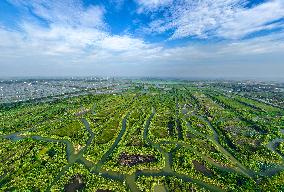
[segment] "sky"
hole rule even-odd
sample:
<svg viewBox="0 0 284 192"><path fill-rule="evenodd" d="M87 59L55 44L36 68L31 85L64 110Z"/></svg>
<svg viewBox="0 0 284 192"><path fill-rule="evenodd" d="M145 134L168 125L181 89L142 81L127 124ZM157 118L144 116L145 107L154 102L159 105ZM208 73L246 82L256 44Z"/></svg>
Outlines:
<svg viewBox="0 0 284 192"><path fill-rule="evenodd" d="M15 76L135 76L196 78L267 79L271 80L284 79L284 0L59 0L0 0L0 77Z"/></svg>

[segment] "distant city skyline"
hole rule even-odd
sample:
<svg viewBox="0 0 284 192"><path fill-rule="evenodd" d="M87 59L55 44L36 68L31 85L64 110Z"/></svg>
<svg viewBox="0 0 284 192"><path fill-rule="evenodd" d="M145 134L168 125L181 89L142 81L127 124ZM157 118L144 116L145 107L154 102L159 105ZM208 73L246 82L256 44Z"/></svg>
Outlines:
<svg viewBox="0 0 284 192"><path fill-rule="evenodd" d="M33 76L134 76L196 78L210 78L274 80L284 80L284 0L278 0L127 0L60 0L2 0L0 4L0 77Z"/></svg>

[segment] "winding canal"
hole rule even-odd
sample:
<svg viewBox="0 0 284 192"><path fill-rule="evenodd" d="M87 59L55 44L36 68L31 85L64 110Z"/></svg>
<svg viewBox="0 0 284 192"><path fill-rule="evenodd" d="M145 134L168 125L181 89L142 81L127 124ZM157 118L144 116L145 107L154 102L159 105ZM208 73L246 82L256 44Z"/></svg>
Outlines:
<svg viewBox="0 0 284 192"><path fill-rule="evenodd" d="M76 154L73 144L69 141L65 139L55 139L44 137L38 135L30 136L23 136L21 135L24 131L11 134L5 136L1 136L1 138L8 139L15 141L30 138L41 141L50 142L63 143L66 147L67 164L57 176L47 189L48 192L52 187L68 170L75 162L81 163L86 167L94 174L98 174L103 177L121 182L125 181L128 188L132 191L139 192L136 181L139 176L150 176L154 177L167 176L173 176L187 182L191 182L203 188L213 191L223 191L218 187L179 173L174 172L171 167L172 163L171 154L165 151L161 148L161 144L174 144L178 147L183 147L188 148L200 156L206 161L219 169L230 172L236 172L251 177L255 177L257 174L245 167L230 153L219 143L219 136L209 121L203 117L195 114L194 112L189 115L194 115L207 124L208 124L214 135L206 135L193 129L188 122L188 129L198 135L206 138L213 142L223 154L231 160L236 166L234 167L227 167L220 165L191 147L190 145L179 141L173 141L154 143L148 138L149 126L157 111L153 108L150 116L146 121L143 133L143 138L147 144L151 146L162 154L164 161L164 167L160 170L139 170L130 175L111 171L102 170L102 167L109 157L110 157L124 135L126 130L127 119L130 113L129 111L122 120L121 129L117 137L112 145L97 164L92 163L84 158L83 155L95 138L95 136L90 127L88 121L84 118L79 118L84 125L90 136L85 146ZM281 156L284 163L284 156L276 150L276 144L284 141L284 138L276 138L267 145L267 148ZM271 169L266 172L261 174L269 176L276 173L278 171L284 169L284 165L283 165L272 169ZM95 115L94 106L91 112ZM281 130L283 134L284 130Z"/></svg>

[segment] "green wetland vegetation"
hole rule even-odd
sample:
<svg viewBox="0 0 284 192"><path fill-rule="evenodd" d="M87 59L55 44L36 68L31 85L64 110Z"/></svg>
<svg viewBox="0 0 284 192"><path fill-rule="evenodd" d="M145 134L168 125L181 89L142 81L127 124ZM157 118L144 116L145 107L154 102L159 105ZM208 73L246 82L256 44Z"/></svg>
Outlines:
<svg viewBox="0 0 284 192"><path fill-rule="evenodd" d="M130 86L128 90L119 93L97 94L92 94L44 102L25 102L0 105L0 191L95 191L99 192L118 191L180 192L195 191L284 191L284 110L279 106L265 102L258 101L253 98L232 92L228 92L216 86L201 86L188 82L160 82L159 87L156 82L137 81Z"/></svg>

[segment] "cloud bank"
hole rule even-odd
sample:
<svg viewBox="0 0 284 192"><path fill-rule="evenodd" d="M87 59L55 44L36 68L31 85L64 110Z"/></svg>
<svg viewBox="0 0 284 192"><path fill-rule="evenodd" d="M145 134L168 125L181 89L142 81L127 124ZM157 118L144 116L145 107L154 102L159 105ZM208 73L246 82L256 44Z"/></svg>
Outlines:
<svg viewBox="0 0 284 192"><path fill-rule="evenodd" d="M253 33L266 30L283 29L284 25L283 21L284 13L284 0L278 0L266 1L248 8L248 6L250 1L244 0L202 0L198 1L188 0L166 1L150 1L138 0L143 8L143 9L148 10L147 14L156 14L158 7L161 11L161 14L154 16L154 18L147 28L149 32L163 33L170 30L172 39L178 39L187 37L208 38L214 38L218 37L228 39L238 39Z"/></svg>
<svg viewBox="0 0 284 192"><path fill-rule="evenodd" d="M18 29L11 29L5 26L0 26L0 64L1 70L0 75L4 76L9 75L101 75L146 76L215 77L267 77L272 78L281 77L280 71L284 69L282 61L284 60L284 33L283 29L284 3L280 0L269 1L248 7L248 1L232 0L219 0L213 1L205 0L195 1L189 0L165 1L153 0L149 1L137 0L137 14L144 14L150 17L150 22L146 23L148 32L161 33L171 32L169 37L166 41L152 42L144 38L138 37L133 34L112 34L106 16L107 10L101 5L85 5L79 0L65 0L61 1L49 0L34 0L30 1L16 0L9 0L10 3L21 11L22 17L17 23ZM187 42L180 45L171 46L166 43L175 39L182 39L190 36L201 40L196 43ZM278 30L275 32L244 38L249 35L264 30ZM224 40L212 43L203 39L223 38Z"/></svg>

